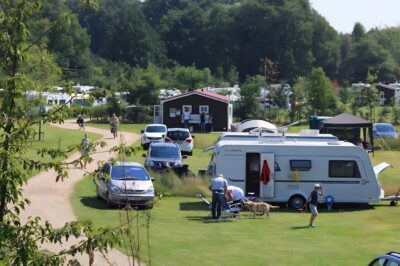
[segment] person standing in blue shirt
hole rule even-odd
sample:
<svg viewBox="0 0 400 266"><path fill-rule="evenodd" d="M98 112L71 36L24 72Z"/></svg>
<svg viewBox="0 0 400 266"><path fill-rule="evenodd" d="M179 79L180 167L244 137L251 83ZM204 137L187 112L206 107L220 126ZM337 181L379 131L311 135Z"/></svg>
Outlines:
<svg viewBox="0 0 400 266"><path fill-rule="evenodd" d="M318 214L317 205L318 207L318 196L321 195L322 197L323 193L322 187L320 184L316 184L314 185L314 189L310 194L310 195L307 200L307 203L309 203L309 206L311 211L311 215L309 223L309 227L315 227L315 226L314 222Z"/></svg>
<svg viewBox="0 0 400 266"><path fill-rule="evenodd" d="M222 208L227 209L228 207L226 201L225 195L227 188L228 185L222 174L219 174L218 176L213 179L209 188L212 192L212 203L211 207L212 217L213 219L217 219L219 218L221 214Z"/></svg>

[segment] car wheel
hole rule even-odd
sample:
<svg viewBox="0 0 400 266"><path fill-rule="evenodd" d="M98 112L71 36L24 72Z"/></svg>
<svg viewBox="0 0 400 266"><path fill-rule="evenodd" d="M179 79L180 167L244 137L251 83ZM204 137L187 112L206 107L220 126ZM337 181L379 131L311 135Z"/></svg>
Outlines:
<svg viewBox="0 0 400 266"><path fill-rule="evenodd" d="M194 155L193 154L193 151L191 151L187 154L190 156Z"/></svg>
<svg viewBox="0 0 400 266"><path fill-rule="evenodd" d="M107 208L112 208L114 206L111 200L108 192L107 191L106 200L106 204Z"/></svg>
<svg viewBox="0 0 400 266"><path fill-rule="evenodd" d="M306 202L304 197L300 195L295 195L291 197L288 203L291 208L298 209L304 206L305 202Z"/></svg>

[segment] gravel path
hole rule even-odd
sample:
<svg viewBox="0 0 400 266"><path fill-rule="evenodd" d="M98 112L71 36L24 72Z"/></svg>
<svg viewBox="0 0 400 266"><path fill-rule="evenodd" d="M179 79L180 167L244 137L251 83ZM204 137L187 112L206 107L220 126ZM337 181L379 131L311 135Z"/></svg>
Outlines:
<svg viewBox="0 0 400 266"><path fill-rule="evenodd" d="M61 182L55 182L56 175L54 171L41 172L29 180L27 185L24 189L23 195L32 202L21 215L22 222L30 216L39 216L43 221L47 220L51 222L54 227L61 227L67 222L76 220L70 201L73 191L73 187L75 183L83 179L85 172L81 169L71 167L69 171L69 178ZM103 135L102 139L107 142L107 146L103 148L98 148L96 153L92 155L93 162L87 165L86 171L92 171L96 170L98 161L105 161L114 155L107 152L108 149L123 142L129 145L137 141L141 136L137 134L123 132L116 139L112 138L110 131L91 127L86 127L86 132L91 132ZM127 257L126 255L115 249L109 251L107 258L109 262L106 261L100 253L95 255L94 265L110 265L109 261L113 265L132 265L132 259ZM56 124L53 126L69 129L79 129L75 121L68 120L63 124ZM64 246L58 245L50 245L46 244L44 247L54 252L60 251ZM81 256L76 256L82 265L88 265L88 255ZM67 162L80 157L81 153L77 152L68 157ZM77 240L70 240L64 247L68 247L69 245L77 243Z"/></svg>

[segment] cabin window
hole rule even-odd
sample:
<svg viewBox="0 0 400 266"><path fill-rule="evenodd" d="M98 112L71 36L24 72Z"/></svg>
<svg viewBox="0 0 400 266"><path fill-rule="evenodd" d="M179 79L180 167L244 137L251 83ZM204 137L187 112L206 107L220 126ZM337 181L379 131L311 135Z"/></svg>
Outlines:
<svg viewBox="0 0 400 266"><path fill-rule="evenodd" d="M290 167L292 171L309 171L311 168L312 167L311 160L290 160Z"/></svg>
<svg viewBox="0 0 400 266"><path fill-rule="evenodd" d="M204 112L206 114L210 113L209 112L209 106L207 105L200 105L199 108L199 114L203 113Z"/></svg>
<svg viewBox="0 0 400 266"><path fill-rule="evenodd" d="M338 178L360 178L360 175L356 161L348 161L344 160L342 161L338 161L334 160L336 161L329 161L329 177Z"/></svg>

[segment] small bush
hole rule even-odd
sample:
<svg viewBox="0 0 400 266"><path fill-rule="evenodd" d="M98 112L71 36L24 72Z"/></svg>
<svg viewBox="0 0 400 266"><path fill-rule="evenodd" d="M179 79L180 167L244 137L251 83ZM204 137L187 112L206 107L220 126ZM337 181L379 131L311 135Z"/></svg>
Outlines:
<svg viewBox="0 0 400 266"><path fill-rule="evenodd" d="M155 190L158 195L164 193L172 194L171 193L172 189L176 186L176 184L180 182L179 177L178 177L172 172L164 171L162 172L150 172L150 176L154 177L154 182Z"/></svg>
<svg viewBox="0 0 400 266"><path fill-rule="evenodd" d="M176 183L172 191L172 195L175 196L181 196L192 197L196 195L196 194L209 195L208 185L209 185L207 180L203 177L185 177L180 180L180 182Z"/></svg>
<svg viewBox="0 0 400 266"><path fill-rule="evenodd" d="M162 172L151 172L150 175L154 177L154 184L157 195L162 194L169 194L173 196L185 196L192 197L197 194L208 195L210 194L208 189L209 181L206 177L184 177L180 178L172 171L166 171Z"/></svg>

